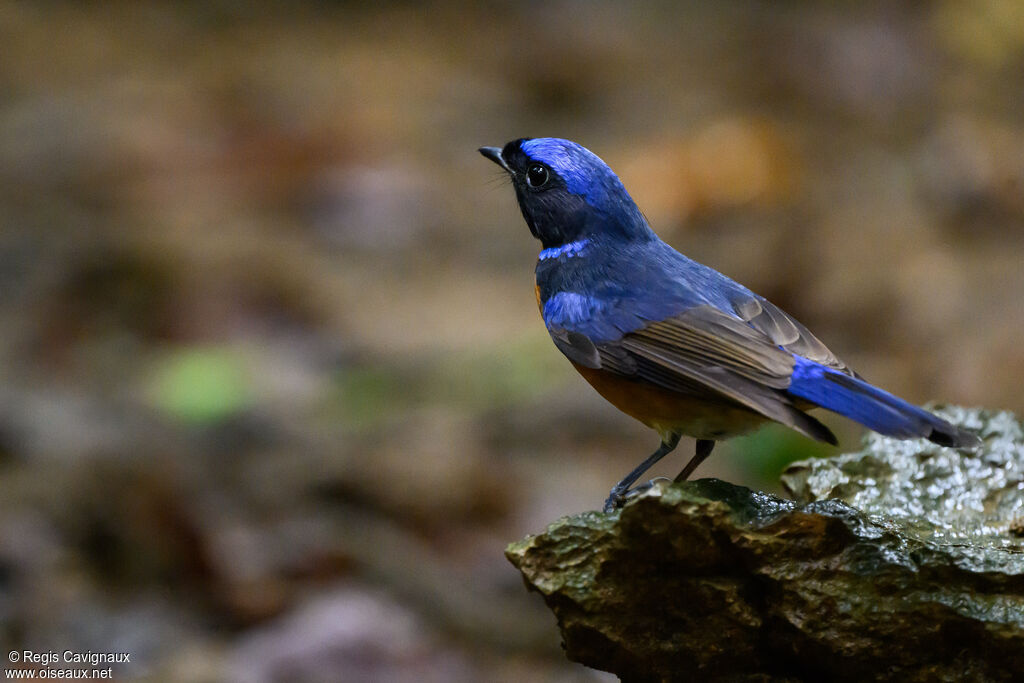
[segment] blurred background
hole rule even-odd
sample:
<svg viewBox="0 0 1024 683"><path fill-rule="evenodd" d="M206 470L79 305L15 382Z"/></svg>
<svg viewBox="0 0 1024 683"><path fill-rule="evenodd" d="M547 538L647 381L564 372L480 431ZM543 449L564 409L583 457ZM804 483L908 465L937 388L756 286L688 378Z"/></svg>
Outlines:
<svg viewBox="0 0 1024 683"><path fill-rule="evenodd" d="M657 436L604 403L555 351L535 310L532 269L537 252L506 180L476 149L524 136L566 136L588 146L615 168L660 235L687 255L727 273L797 316L865 377L908 398L1024 411L1024 4L1011 0L678 3L542 2L465 3L157 2L0 2L0 642L4 649L126 651L133 663L113 666L121 681L588 681L608 678L563 660L553 619L502 556L505 545L563 515L597 508L612 484L657 446ZM777 428L722 445L698 473L772 491L788 460L837 452ZM848 451L858 448L858 428L826 417ZM686 441L654 474L674 475L693 449Z"/></svg>

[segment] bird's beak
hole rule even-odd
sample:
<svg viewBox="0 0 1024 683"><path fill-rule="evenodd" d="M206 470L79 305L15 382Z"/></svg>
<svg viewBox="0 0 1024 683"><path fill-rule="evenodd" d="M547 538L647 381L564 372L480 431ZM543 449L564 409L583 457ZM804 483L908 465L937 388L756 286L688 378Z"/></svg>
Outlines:
<svg viewBox="0 0 1024 683"><path fill-rule="evenodd" d="M484 156L499 165L507 172L514 175L514 171L509 166L502 156L502 149L495 147L481 147L478 151Z"/></svg>

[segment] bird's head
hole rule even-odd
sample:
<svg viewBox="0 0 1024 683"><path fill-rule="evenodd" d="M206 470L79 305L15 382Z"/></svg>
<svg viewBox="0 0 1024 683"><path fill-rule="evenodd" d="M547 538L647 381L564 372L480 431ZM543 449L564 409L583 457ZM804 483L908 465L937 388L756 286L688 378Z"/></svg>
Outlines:
<svg viewBox="0 0 1024 683"><path fill-rule="evenodd" d="M600 158L585 148L571 141L555 138L514 139L502 148L482 147L479 151L504 169L511 177L522 213L533 235L540 240L545 248L556 247L585 238L649 239L654 235L618 177Z"/></svg>

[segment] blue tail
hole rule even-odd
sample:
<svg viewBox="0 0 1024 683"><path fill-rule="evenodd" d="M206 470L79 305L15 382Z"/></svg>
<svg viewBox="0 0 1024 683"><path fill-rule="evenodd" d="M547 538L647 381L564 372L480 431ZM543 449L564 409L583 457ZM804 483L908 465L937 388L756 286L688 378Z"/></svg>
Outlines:
<svg viewBox="0 0 1024 683"><path fill-rule="evenodd" d="M977 448L981 442L977 436L868 383L796 355L795 364L788 391L791 395L801 398L851 419L879 433L899 438L925 438L939 445L960 448Z"/></svg>

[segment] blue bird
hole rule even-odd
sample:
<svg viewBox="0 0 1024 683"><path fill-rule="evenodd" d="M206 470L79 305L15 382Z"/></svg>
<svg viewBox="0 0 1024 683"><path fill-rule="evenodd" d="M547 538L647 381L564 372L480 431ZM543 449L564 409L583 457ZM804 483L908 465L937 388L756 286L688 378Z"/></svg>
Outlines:
<svg viewBox="0 0 1024 683"><path fill-rule="evenodd" d="M882 434L905 439L922 437L942 446L971 449L981 445L979 437L862 380L804 326L772 303L709 267L689 259L659 239L614 172L595 154L571 141L552 137L510 141L504 148L483 147L478 151L510 174L525 222L542 246L536 268L536 300L553 343L593 387L614 406L660 433L660 447L612 488L604 509L611 512L635 492L629 489L645 471L677 446L682 435L696 437L696 453L675 480L684 481L711 452L716 441L750 431L768 421L778 422L816 440L837 444L832 431L804 411L818 406L837 413Z"/></svg>

